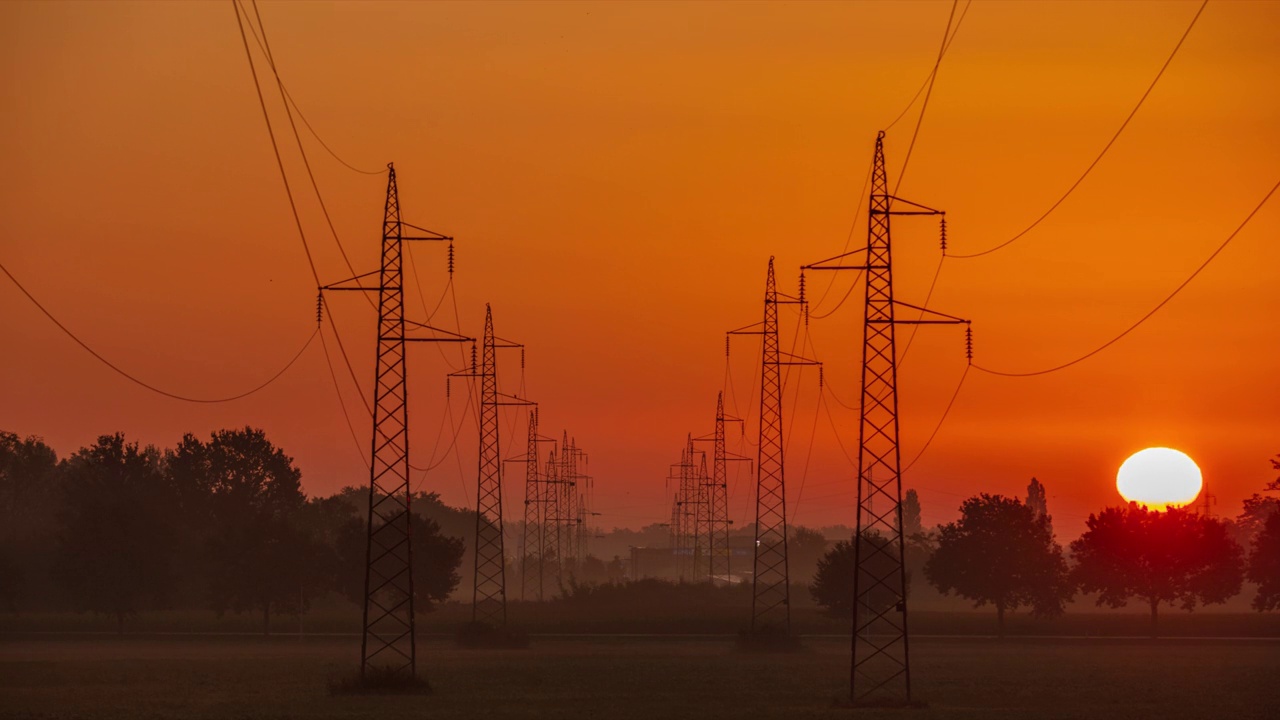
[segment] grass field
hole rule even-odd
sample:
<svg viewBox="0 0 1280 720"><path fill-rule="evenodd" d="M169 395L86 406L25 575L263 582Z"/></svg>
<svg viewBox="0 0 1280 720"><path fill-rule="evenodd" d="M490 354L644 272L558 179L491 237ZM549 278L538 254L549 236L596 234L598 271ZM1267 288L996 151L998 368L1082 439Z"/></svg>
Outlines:
<svg viewBox="0 0 1280 720"><path fill-rule="evenodd" d="M924 709L851 711L834 705L847 688L848 640L812 637L805 652L781 656L735 653L731 638L535 638L532 649L509 651L459 650L442 638L420 644L420 661L436 690L431 696L330 696L326 681L351 671L359 650L357 638L133 637L9 636L0 640L0 718L380 718L606 718L611 719L708 718L1280 718L1280 641L1203 641L918 639L913 645L913 679Z"/></svg>

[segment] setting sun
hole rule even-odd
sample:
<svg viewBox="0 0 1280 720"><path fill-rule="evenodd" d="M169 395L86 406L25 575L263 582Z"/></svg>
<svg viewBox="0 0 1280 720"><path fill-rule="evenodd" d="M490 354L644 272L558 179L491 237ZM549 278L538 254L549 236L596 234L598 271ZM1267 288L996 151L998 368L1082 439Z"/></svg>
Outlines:
<svg viewBox="0 0 1280 720"><path fill-rule="evenodd" d="M1135 502L1153 510L1164 510L1170 507L1181 507L1193 501L1202 489L1202 477L1200 469L1192 459L1183 452L1169 448L1158 447L1145 449L1130 456L1120 467L1117 474L1117 490L1126 501Z"/></svg>

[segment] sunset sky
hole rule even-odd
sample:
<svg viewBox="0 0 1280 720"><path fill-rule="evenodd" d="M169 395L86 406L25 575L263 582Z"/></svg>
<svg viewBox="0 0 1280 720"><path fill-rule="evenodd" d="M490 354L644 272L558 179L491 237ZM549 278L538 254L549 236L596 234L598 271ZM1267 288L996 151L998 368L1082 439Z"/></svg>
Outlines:
<svg viewBox="0 0 1280 720"><path fill-rule="evenodd" d="M865 208L855 216L877 133L901 112L933 67L952 3L259 3L282 79L312 125L344 160L371 171L395 161L405 220L457 236L456 300L463 332L476 335L491 302L498 334L528 346L525 383L548 435L567 429L590 454L600 525L637 527L669 517L668 471L687 433L710 433L717 394L732 381L730 404L754 440L760 343L740 338L726 366L724 331L760 320L766 260L775 255L781 289L794 293L799 266L850 249L865 245ZM278 173L231 3L0 3L0 158L0 260L64 323L107 358L150 383L184 395L228 395L255 386L280 368L315 328L315 289ZM1280 2L1211 2L1145 104L1091 175L1044 223L1007 248L984 258L945 260L930 307L973 320L976 363L998 370L1029 371L1071 360L1115 336L1162 300L1232 232L1280 177ZM1198 462L1224 516L1276 475L1267 460L1280 452L1279 199L1273 199L1195 281L1147 323L1098 356L1054 374L1019 380L970 371L948 420L903 485L919 489L927 524L954 519L960 500L979 491L1023 495L1032 475L1044 482L1059 533L1074 538L1088 513L1117 502L1115 471L1128 454L1148 446L1178 447ZM939 71L905 176L901 168L919 112L918 102L886 135L889 179L903 197L947 211L950 248L962 254L989 248L1025 228L1076 180L1132 110L1196 12L1199 2L977 2L970 6ZM153 395L116 375L75 345L0 277L0 429L43 436L62 456L114 430L159 446L228 426L257 425L297 460L311 495L367 482L318 342L273 386L240 402L198 406ZM792 373L787 390L788 491L797 524L854 524L853 476L808 372ZM476 436L470 416L449 456L444 374L459 363L459 347L410 347L414 464L440 464L417 483L455 505L474 504ZM931 434L965 367L962 329L924 327L899 372L904 465ZM336 228L359 272L376 268L386 178L343 168L300 126L306 151ZM253 47L268 106L321 278L335 282L349 275L316 202L263 56ZM808 331L831 393L856 407L862 289ZM897 218L894 223L896 296L922 303L940 259L935 219ZM372 387L374 311L351 293L330 300L364 392ZM446 288L444 247L424 244L413 249L428 309ZM366 454L370 424L341 365L340 384ZM857 413L829 402L845 450L857 453ZM751 494L745 467L732 485L732 519L748 522ZM524 419L513 410L504 423L504 456L523 453ZM815 314L831 311L854 279L842 273ZM522 467L508 466L507 507L522 501ZM517 355L501 366L504 390L520 386ZM783 347L791 347L799 316L783 310ZM423 302L408 278L410 318L423 319ZM453 420L463 417L466 395L454 380ZM815 302L832 277L814 273L808 279ZM435 322L454 327L448 297ZM732 431L732 450L755 455Z"/></svg>

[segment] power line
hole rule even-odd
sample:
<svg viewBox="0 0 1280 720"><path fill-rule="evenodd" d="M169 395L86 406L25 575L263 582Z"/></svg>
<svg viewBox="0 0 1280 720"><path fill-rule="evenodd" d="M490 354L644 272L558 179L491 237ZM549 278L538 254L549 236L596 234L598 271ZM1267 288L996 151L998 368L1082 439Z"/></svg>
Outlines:
<svg viewBox="0 0 1280 720"><path fill-rule="evenodd" d="M946 53L957 34L973 0L968 0L955 24L954 30L951 29L950 19L944 35L944 42L939 57L930 73L907 105L895 119L884 128L886 132L899 121L915 103L920 94L928 87L931 92L932 82L935 77L942 58ZM862 203L866 196L866 189L870 181L875 158L869 163L862 190L858 194L859 199L846 241L841 251L841 255L846 254L860 216ZM835 313L851 295L858 282L856 277L849 289L841 299L835 308L825 313L812 316L816 319L823 319ZM813 305L813 309L820 307L834 285L836 278L833 274L823 293ZM915 129L918 133L919 120ZM922 107L921 120L924 113ZM954 14L954 4L951 12ZM912 142L914 145L914 132ZM903 168L905 172L905 161Z"/></svg>
<svg viewBox="0 0 1280 720"><path fill-rule="evenodd" d="M288 96L274 60L263 22L260 16L256 0L252 0L252 5L259 29L255 30L252 22L248 22L249 28L263 53L276 80L292 133L315 195L333 239L345 264L352 276L358 275L339 237L309 162L308 157L295 124ZM372 298L362 292L361 294L371 306L377 308ZM240 0L234 0L238 5Z"/></svg>
<svg viewBox="0 0 1280 720"><path fill-rule="evenodd" d="M925 114L941 62L945 53L956 8L959 0L954 0L936 62L934 68L929 77L928 84L919 115L902 165L899 171L899 176L894 188L894 195L901 185Z"/></svg>
<svg viewBox="0 0 1280 720"><path fill-rule="evenodd" d="M1264 206L1280 186L1280 181L1278 181L1227 238L1181 283L1166 297L1152 309L1123 331L1097 348L1071 361L1049 368L1028 372L1008 372L993 370L974 364L974 368L989 374L1007 377L1027 377L1047 374L1070 367L1099 353L1117 342L1141 325L1167 304L1216 258Z"/></svg>
<svg viewBox="0 0 1280 720"><path fill-rule="evenodd" d="M937 424L927 440L915 456L900 473L905 475L924 454L928 449L945 422L963 386L969 370L970 365L967 365L957 385L955 390Z"/></svg>
<svg viewBox="0 0 1280 720"><path fill-rule="evenodd" d="M935 290L946 255L939 256L939 261L924 300L921 304L921 308L917 316L917 321L922 320L928 309L928 305ZM905 347L898 361L899 365L903 364L914 341L920 325L913 325Z"/></svg>
<svg viewBox="0 0 1280 720"><path fill-rule="evenodd" d="M274 63L272 61L272 69L280 85L283 98L286 105L286 111L290 105L317 141L337 162L358 173L369 175L380 175L383 170L364 170L354 166L347 162L333 151L309 122L297 104L284 87L283 83L275 69ZM265 39L265 28L262 32L262 36L260 40L251 23L250 29L259 45L270 62L271 56L269 45ZM261 18L256 5L256 0L253 0L254 13L258 20L259 27L263 26Z"/></svg>
<svg viewBox="0 0 1280 720"><path fill-rule="evenodd" d="M937 70L936 64L935 67L921 84L909 102L894 120L883 128L886 132L892 128L895 124L903 118L929 84ZM973 0L967 0L965 7L962 10L960 16L956 21L954 30L950 32L950 37L946 38L942 52L943 56L948 51L951 44L957 34L971 4Z"/></svg>
<svg viewBox="0 0 1280 720"><path fill-rule="evenodd" d="M948 258L969 259L984 256L1002 249L1024 236L1044 220L1065 201L1099 163L1119 137L1144 103L1155 87L1189 35L1209 0L1204 0L1193 17L1172 51L1134 107L1098 155L1086 168L1077 180L1068 188L1064 194L1033 222L1008 240L986 250L968 254L947 254Z"/></svg>
<svg viewBox="0 0 1280 720"><path fill-rule="evenodd" d="M328 368L343 416L362 463L366 470L370 469L369 462L364 453L363 448L355 429L344 400L333 364L329 354L328 346L324 341L323 333L321 331L321 339Z"/></svg>
<svg viewBox="0 0 1280 720"><path fill-rule="evenodd" d="M268 131L273 150L300 238L303 245L307 261L317 288L322 284L309 246L287 175L284 168L280 151L269 116L245 31L240 6L236 0L232 0L233 7L260 105Z"/></svg>
<svg viewBox="0 0 1280 720"><path fill-rule="evenodd" d="M122 369L95 350L60 321L41 303L34 297L1 262L0 269L27 298L56 326L72 340L96 359L119 375L144 388L160 395L185 402L208 404L229 402L249 396L267 387L284 374L301 356L314 339L319 330L314 331L307 339L302 346L282 368L261 384L247 391L227 397L211 398L199 398L177 394L159 388L144 381Z"/></svg>

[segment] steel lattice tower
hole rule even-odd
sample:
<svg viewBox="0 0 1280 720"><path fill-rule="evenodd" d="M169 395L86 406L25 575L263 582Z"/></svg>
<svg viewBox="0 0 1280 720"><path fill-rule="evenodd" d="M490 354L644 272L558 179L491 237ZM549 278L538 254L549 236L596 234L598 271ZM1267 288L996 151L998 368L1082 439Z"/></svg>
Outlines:
<svg viewBox="0 0 1280 720"><path fill-rule="evenodd" d="M507 405L528 406L533 403L498 391L497 350L524 346L495 337L491 307L487 303L480 362L476 368L474 357L471 370L452 375L479 379L479 444L475 544L473 607L472 621L496 627L506 627L506 560L504 542L504 522L502 500L502 462L500 450L499 407Z"/></svg>
<svg viewBox="0 0 1280 720"><path fill-rule="evenodd" d="M741 422L741 420L725 415L722 391L718 395L714 430L712 435L694 440L713 443L711 474L702 471L703 483L703 503L700 507L702 514L700 518L701 530L706 536L705 546L707 554L708 579L714 582L719 579L726 583L731 582L731 552L729 546L729 534L732 523L728 514L727 463L731 461L747 461L748 458L728 454L725 428L727 422Z"/></svg>
<svg viewBox="0 0 1280 720"><path fill-rule="evenodd" d="M408 320L404 317L403 282L403 243L407 241L453 241L451 238L402 221L394 166L389 163L382 233L380 270L321 287L323 291L357 291L378 293L378 311L372 437L361 653L361 675L363 679L371 666L386 667L392 674L416 678L416 657L408 419L408 387L405 360L406 342L458 342L472 339ZM406 324L433 332L433 337L406 337ZM377 274L379 284L371 288L360 283ZM404 235L405 226L426 234L415 236Z"/></svg>
<svg viewBox="0 0 1280 720"><path fill-rule="evenodd" d="M555 563L553 569L557 577L562 577L563 555L561 544L561 518L563 511L561 507L562 497L560 474L561 462L558 455L558 450L553 441L553 446L549 451L543 476L543 493L544 500L543 525L540 530L543 537L542 546L544 552L542 563L545 572L548 559Z"/></svg>
<svg viewBox="0 0 1280 720"><path fill-rule="evenodd" d="M395 170L389 165L387 196L385 203L380 276L378 337L373 412L374 423L367 541L362 676L372 660L387 652L392 656L388 664L412 676L416 674L416 651L410 515L409 459L402 274L402 230Z"/></svg>
<svg viewBox="0 0 1280 720"><path fill-rule="evenodd" d="M700 452L697 471L695 475L693 492L696 498L694 502L692 540L693 551L692 556L693 566L692 577L694 581L711 580L709 563L710 547L714 533L711 511L711 477L708 470L706 452Z"/></svg>
<svg viewBox="0 0 1280 720"><path fill-rule="evenodd" d="M781 367L785 365L814 365L818 364L780 350L778 323L778 306L782 304L802 304L804 300L777 293L773 257L769 258L764 299L764 318L762 322L729 332L733 335L761 335L763 339L758 453L756 468L757 474L752 616L750 629L753 634L790 633L790 610L782 404L783 389Z"/></svg>
<svg viewBox="0 0 1280 720"><path fill-rule="evenodd" d="M496 626L506 626L505 579L505 564L501 480L501 470L495 337L491 309L487 304L482 344L480 388L480 444L477 493L476 534L473 607L472 621Z"/></svg>
<svg viewBox="0 0 1280 720"><path fill-rule="evenodd" d="M896 325L904 324L968 324L965 320L895 300L892 277L890 218L894 215L945 215L937 210L893 196L889 193L883 143L883 131L876 138L869 209L867 247L807 266L801 270L863 270L866 275L860 393L858 505L856 525L852 655L850 690L854 704L905 704L911 701L906 577L904 555L897 377ZM895 318L896 305L921 312L918 320L904 320ZM841 259L864 252L866 261L860 265L843 265ZM893 209L896 203L908 207L902 210ZM943 240L945 244L945 220L943 216Z"/></svg>
<svg viewBox="0 0 1280 720"><path fill-rule="evenodd" d="M906 581L902 527L895 318L891 260L890 199L881 133L877 138L873 166L869 212L862 364L858 502L851 691L854 701L877 694L901 694L902 699L910 700L909 650L906 605ZM876 498L884 498L882 511L875 511Z"/></svg>
<svg viewBox="0 0 1280 720"><path fill-rule="evenodd" d="M698 559L699 553L699 534L702 520L701 513L701 501L702 483L698 476L692 439L690 435L681 451L680 461L670 467L668 480L676 483L672 507L671 532L677 579L681 581L696 579L701 569Z"/></svg>
<svg viewBox="0 0 1280 720"><path fill-rule="evenodd" d="M543 479L539 462L538 443L543 440L538 436L538 416L536 408L531 408L528 418L528 435L526 455L525 506L523 539L521 600L529 599L530 592L534 592L539 601L544 599L545 586L546 534L545 529L546 511L548 503L547 490L549 486Z"/></svg>

